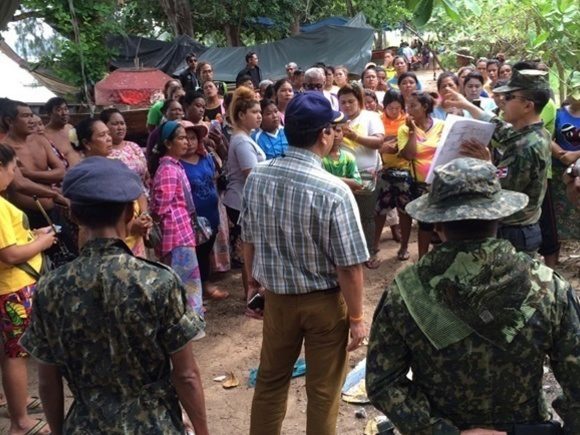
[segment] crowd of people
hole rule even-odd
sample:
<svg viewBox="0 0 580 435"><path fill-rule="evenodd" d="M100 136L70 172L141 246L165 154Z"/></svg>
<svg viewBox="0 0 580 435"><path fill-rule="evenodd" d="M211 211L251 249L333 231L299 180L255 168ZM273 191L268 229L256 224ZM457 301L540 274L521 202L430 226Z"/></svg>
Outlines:
<svg viewBox="0 0 580 435"><path fill-rule="evenodd" d="M213 77L212 65L188 54L186 70L163 88L163 99L152 104L147 117L148 140L141 144L128 140L124 113L112 107L71 126L68 103L58 96L45 103L46 123L24 102L1 99L0 108L0 319L2 331L2 378L12 434L49 432L44 423L28 416L27 354L39 360L40 395L51 433L181 433L185 428L199 435L209 433L199 369L193 357L192 341L205 338L205 299L222 300L238 289L218 289L212 275L241 267L241 287L248 303L244 314L264 321L262 351L252 409L250 434L280 434L292 369L304 343L306 352L307 428L308 434L334 434L348 356L368 335L363 308L364 268L379 268L381 235L386 224L398 246L397 259L407 262L414 219L418 225L418 262L399 274L379 302L370 333L366 384L370 400L404 433L505 434L550 420L540 396L543 359L548 355L564 394L553 406L564 420L564 433L580 433L580 306L571 286L550 268L557 264L561 238L580 240L580 74L572 73L569 97L557 108L542 62L473 58L464 49L457 52L458 70L441 72L432 91L413 72L414 59L404 45L399 53L386 49L383 64L369 63L356 77L345 67L318 63L304 70L288 61L284 78L263 78L256 52L248 52L233 91ZM435 170L433 183L426 182L449 114L490 122L496 126L491 145L467 141L460 149L463 157ZM65 419L62 377L67 381L76 403ZM413 381L405 377L412 366Z"/></svg>

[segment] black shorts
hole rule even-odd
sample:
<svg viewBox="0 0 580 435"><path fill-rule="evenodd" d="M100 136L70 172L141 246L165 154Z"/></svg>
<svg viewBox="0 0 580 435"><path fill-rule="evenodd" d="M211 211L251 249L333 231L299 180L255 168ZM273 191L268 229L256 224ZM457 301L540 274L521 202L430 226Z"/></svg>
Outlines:
<svg viewBox="0 0 580 435"><path fill-rule="evenodd" d="M525 252L531 254L537 252L541 245L542 241L542 235L539 223L523 226L501 226L498 230L498 238L504 239L510 241L517 251Z"/></svg>

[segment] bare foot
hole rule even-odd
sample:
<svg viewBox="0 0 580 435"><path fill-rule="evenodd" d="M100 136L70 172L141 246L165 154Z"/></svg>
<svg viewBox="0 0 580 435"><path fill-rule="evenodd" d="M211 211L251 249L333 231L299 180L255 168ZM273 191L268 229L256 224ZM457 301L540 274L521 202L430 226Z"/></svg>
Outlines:
<svg viewBox="0 0 580 435"><path fill-rule="evenodd" d="M50 435L50 430L47 422L39 419L33 419L27 416L27 417L23 419L16 425L12 422L9 430L8 435L24 435L28 434L43 435Z"/></svg>

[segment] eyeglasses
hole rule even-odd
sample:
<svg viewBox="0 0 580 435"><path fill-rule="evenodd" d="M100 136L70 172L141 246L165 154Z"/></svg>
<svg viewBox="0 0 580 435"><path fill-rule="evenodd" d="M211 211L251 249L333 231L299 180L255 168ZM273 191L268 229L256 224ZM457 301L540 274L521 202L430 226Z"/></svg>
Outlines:
<svg viewBox="0 0 580 435"><path fill-rule="evenodd" d="M304 87L309 90L319 90L323 89L324 85L323 84L307 83L309 84L305 84Z"/></svg>
<svg viewBox="0 0 580 435"><path fill-rule="evenodd" d="M510 101L516 98L520 98L523 100L532 101L528 98L520 95L515 95L510 93L508 94L504 94L504 100L506 101Z"/></svg>

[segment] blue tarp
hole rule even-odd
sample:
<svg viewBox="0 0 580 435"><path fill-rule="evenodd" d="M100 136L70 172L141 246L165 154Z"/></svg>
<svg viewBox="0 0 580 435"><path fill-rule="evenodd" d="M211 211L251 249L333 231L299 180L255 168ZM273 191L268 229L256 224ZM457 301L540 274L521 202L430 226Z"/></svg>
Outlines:
<svg viewBox="0 0 580 435"><path fill-rule="evenodd" d="M319 29L324 26L332 25L337 26L342 26L347 24L349 20L343 17L333 16L322 20L315 23L301 25L300 31L306 33L312 32Z"/></svg>
<svg viewBox="0 0 580 435"><path fill-rule="evenodd" d="M345 65L349 70L357 73L362 71L365 65L370 59L373 42L374 32L372 28L341 26L324 26L317 30L277 41L272 43L246 47L210 48L201 55L198 59L210 62L213 66L215 79L230 82L234 82L239 71L245 67L245 54L250 51L255 51L260 59L259 65L262 73L262 78L278 79L286 76L285 65L289 62L296 62L301 68L307 68L317 62L323 62L330 65Z"/></svg>

